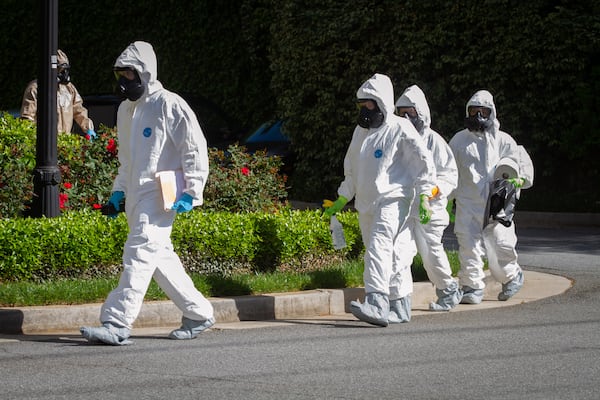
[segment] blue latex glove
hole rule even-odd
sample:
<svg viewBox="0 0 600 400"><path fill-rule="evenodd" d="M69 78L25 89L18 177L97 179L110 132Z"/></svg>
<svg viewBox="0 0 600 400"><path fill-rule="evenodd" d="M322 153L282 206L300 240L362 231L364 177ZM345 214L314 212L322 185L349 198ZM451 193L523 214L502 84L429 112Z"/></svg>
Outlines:
<svg viewBox="0 0 600 400"><path fill-rule="evenodd" d="M120 204L123 199L125 195L123 191L116 191L112 193L110 198L108 202L112 204L116 210L120 210Z"/></svg>
<svg viewBox="0 0 600 400"><path fill-rule="evenodd" d="M324 200L323 205L324 209L326 210L322 213L325 217L329 218L338 212L345 206L348 201L344 196L339 196L337 200L334 202L329 201L331 200Z"/></svg>
<svg viewBox="0 0 600 400"><path fill-rule="evenodd" d="M121 208L121 203L124 198L125 195L123 191L116 191L112 193L108 203L112 205L117 212L113 214L108 214L108 217L112 218L116 218Z"/></svg>
<svg viewBox="0 0 600 400"><path fill-rule="evenodd" d="M193 206L193 198L190 194L184 193L180 198L180 199L175 202L171 209L176 211L178 213L188 212L192 210Z"/></svg>
<svg viewBox="0 0 600 400"><path fill-rule="evenodd" d="M94 130L90 129L87 132L87 136L88 136L90 141L92 141L97 138L97 134Z"/></svg>
<svg viewBox="0 0 600 400"><path fill-rule="evenodd" d="M426 224L430 221L432 213L432 211L429 202L429 195L425 194L421 194L420 196L419 211L419 219L421 224Z"/></svg>

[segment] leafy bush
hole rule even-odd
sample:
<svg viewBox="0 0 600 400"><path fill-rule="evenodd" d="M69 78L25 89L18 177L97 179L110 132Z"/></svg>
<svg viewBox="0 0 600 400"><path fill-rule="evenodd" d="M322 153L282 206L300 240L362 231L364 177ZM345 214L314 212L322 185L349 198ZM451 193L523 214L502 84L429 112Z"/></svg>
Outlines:
<svg viewBox="0 0 600 400"><path fill-rule="evenodd" d="M269 212L277 210L283 206L287 194L285 186L286 177L280 174L281 160L278 156L268 157L265 151L258 151L252 154L247 153L244 147L236 144L230 146L226 152L218 149L209 148L210 175L204 193L205 201L204 210L223 211Z"/></svg>
<svg viewBox="0 0 600 400"><path fill-rule="evenodd" d="M4 113L0 118L0 218L7 218L19 215L23 212L25 203L30 201L33 196L33 187L32 172L35 166L36 135L31 123L27 121L13 118L10 114Z"/></svg>
<svg viewBox="0 0 600 400"><path fill-rule="evenodd" d="M100 208L99 204L107 200L118 165L116 145L116 131L102 126L98 130L98 138L92 142L79 135L59 134L57 138L57 159L61 175L59 202L60 210L82 210L86 208ZM14 218L24 215L34 195L32 174L36 165L36 126L29 121L14 118L6 112L0 119L0 218Z"/></svg>
<svg viewBox="0 0 600 400"><path fill-rule="evenodd" d="M273 211L284 206L287 194L285 186L286 177L280 174L281 160L276 157L268 157L265 152L247 153L243 147L233 145L226 152L209 148L210 173L205 192L205 210L244 212ZM118 146L116 129L100 125L97 139L90 141L83 136L59 133L57 140L58 165L61 173L59 204L61 211L93 209L98 209L109 199L113 181L118 171ZM36 134L35 125L28 121L13 118L10 114L4 114L0 119L0 218L15 218L23 215L34 194L32 175L36 162Z"/></svg>
<svg viewBox="0 0 600 400"><path fill-rule="evenodd" d="M359 254L362 248L356 212L346 212L338 214L344 226L348 248L339 251L333 250L327 224L322 218L319 211L295 211L287 209L275 214L251 213L203 212L198 210L178 215L173 228L172 238L175 249L190 272L225 275L263 271L312 271L319 270L335 261ZM96 212L87 210L82 212L68 211L58 218L18 219L0 219L0 281L43 281L69 277L104 277L117 275L120 270L122 247L126 239L127 229L126 219L122 214L114 219L107 218Z"/></svg>
<svg viewBox="0 0 600 400"><path fill-rule="evenodd" d="M58 162L62 180L60 191L60 210L82 210L88 208L100 208L100 205L106 203L110 195L113 181L116 176L118 168L117 149L117 136L116 129L102 126L98 129L98 137L92 141L78 135L61 134L58 138Z"/></svg>
<svg viewBox="0 0 600 400"><path fill-rule="evenodd" d="M6 219L0 221L0 280L44 280L55 277L92 276L115 272L120 269L122 248L127 232L126 222L124 218L118 218L110 221L99 213L90 212L78 213L67 213L58 218L20 219Z"/></svg>
<svg viewBox="0 0 600 400"><path fill-rule="evenodd" d="M356 213L350 212L339 213L339 218L344 226L347 247L341 251L333 251L327 222L323 220L320 211L298 211L285 208L275 213L258 213L196 212L179 214L173 228L172 237L175 248L187 269L193 272L216 273L223 275L247 272L297 271L297 272L318 270L333 262L348 258L354 258L362 251L362 243Z"/></svg>

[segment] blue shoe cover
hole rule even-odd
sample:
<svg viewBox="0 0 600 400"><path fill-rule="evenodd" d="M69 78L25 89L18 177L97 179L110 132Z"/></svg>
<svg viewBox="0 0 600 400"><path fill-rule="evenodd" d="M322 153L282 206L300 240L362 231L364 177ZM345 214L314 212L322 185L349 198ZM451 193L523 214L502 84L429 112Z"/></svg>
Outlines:
<svg viewBox="0 0 600 400"><path fill-rule="evenodd" d="M118 327L106 321L101 327L81 327L80 331L83 337L91 343L100 343L118 346L132 344L133 342L128 339L130 335L130 331L128 328Z"/></svg>
<svg viewBox="0 0 600 400"><path fill-rule="evenodd" d="M388 318L388 322L391 324L409 322L411 318L411 310L412 302L411 297L412 296L408 295L402 298L394 300L390 300L390 310Z"/></svg>
<svg viewBox="0 0 600 400"><path fill-rule="evenodd" d="M361 304L359 301L352 301L350 304L350 309L353 315L360 320L371 324L383 327L387 327L388 323L389 309L390 306L388 296L382 293L368 293L365 297L365 302Z"/></svg>
<svg viewBox="0 0 600 400"><path fill-rule="evenodd" d="M475 289L467 286L463 286L462 291L462 298L460 302L462 304L478 304L482 302L483 298L483 293L484 295L483 289Z"/></svg>
<svg viewBox="0 0 600 400"><path fill-rule="evenodd" d="M436 294L438 297L437 301L430 303L429 308L430 311L448 311L453 308L461 302L463 295L456 282L455 282L447 288L443 289L436 289Z"/></svg>
<svg viewBox="0 0 600 400"><path fill-rule="evenodd" d="M507 283L502 285L502 292L500 292L498 296L498 300L505 301L516 294L521 288L523 286L524 280L523 272L519 271L518 275L513 279Z"/></svg>
<svg viewBox="0 0 600 400"><path fill-rule="evenodd" d="M183 316L182 321L182 326L177 329L172 331L168 336L170 339L181 340L193 339L197 337L201 332L213 326L215 322L215 318L210 318L206 320L198 321L189 319Z"/></svg>

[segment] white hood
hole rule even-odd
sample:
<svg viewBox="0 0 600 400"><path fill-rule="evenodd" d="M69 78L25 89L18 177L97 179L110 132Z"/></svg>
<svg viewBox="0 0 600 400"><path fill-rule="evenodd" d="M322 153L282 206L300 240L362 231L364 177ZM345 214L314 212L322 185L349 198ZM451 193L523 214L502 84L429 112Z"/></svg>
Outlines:
<svg viewBox="0 0 600 400"><path fill-rule="evenodd" d="M431 117L430 110L423 92L417 85L412 85L406 89L402 95L398 99L396 103L396 108L401 107L414 107L420 120L423 121L424 127L423 131L425 132L431 125Z"/></svg>
<svg viewBox="0 0 600 400"><path fill-rule="evenodd" d="M370 99L375 101L378 105L383 114L386 122L394 113L394 99L392 82L388 76L381 74L374 74L371 78L364 83L357 91L357 99Z"/></svg>
<svg viewBox="0 0 600 400"><path fill-rule="evenodd" d="M491 131L494 134L499 131L500 124L496 116L496 110L492 94L486 90L481 90L476 92L466 104L465 113L466 118L469 116L468 111L469 107L473 106L480 107L485 107L491 109L490 119L494 122Z"/></svg>
<svg viewBox="0 0 600 400"><path fill-rule="evenodd" d="M150 94L163 87L157 79L157 59L152 46L148 43L140 41L136 41L128 46L117 59L113 67L126 68L134 68L138 73L142 82L147 88L146 94Z"/></svg>

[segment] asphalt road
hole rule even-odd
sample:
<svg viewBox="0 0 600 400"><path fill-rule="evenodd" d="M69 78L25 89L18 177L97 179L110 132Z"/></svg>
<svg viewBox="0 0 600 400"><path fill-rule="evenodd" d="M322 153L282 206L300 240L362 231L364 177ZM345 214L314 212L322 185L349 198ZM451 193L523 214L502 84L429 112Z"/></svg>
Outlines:
<svg viewBox="0 0 600 400"><path fill-rule="evenodd" d="M13 341L0 341L0 399L281 399L357 399L370 398L393 399L600 399L600 229L583 229L518 229L520 258L525 269L563 275L573 280L573 287L560 295L514 306L465 312L436 313L416 316L410 323L382 328L373 327L352 319L311 323L299 321L283 326L274 323L258 329L213 330L192 341L171 341L158 336L136 337L134 345L122 347L90 345L75 336L23 336ZM452 237L448 237L448 246L452 247Z"/></svg>

